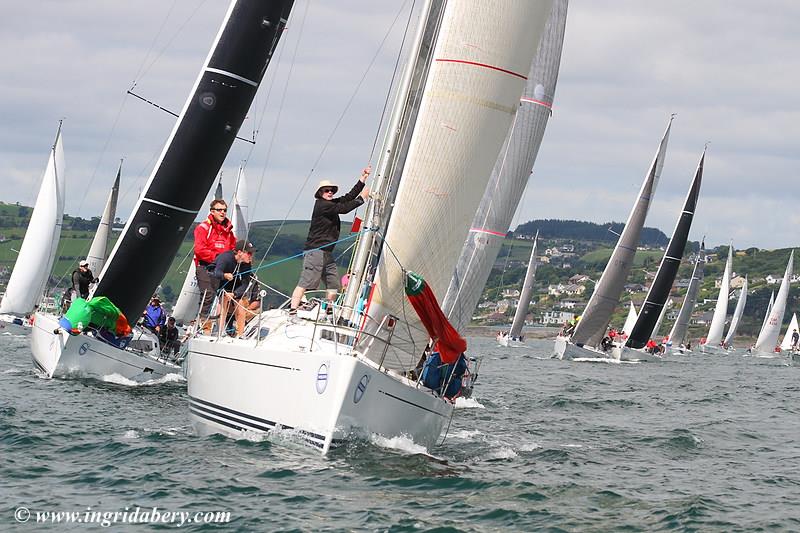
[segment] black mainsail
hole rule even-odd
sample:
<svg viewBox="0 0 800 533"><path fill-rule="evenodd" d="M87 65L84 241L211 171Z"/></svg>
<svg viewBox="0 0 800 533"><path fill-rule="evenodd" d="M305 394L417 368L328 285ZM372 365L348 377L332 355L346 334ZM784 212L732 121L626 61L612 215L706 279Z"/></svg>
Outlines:
<svg viewBox="0 0 800 533"><path fill-rule="evenodd" d="M704 149L679 219L652 285L642 306L635 324L625 345L636 349L644 347L650 338L667 299L680 265L695 211L702 179L705 153Z"/></svg>
<svg viewBox="0 0 800 533"><path fill-rule="evenodd" d="M102 273L95 294L106 296L119 307L127 317L137 317L168 270L177 251L209 192L252 102L284 28L294 0L233 0L206 61L155 168Z"/></svg>

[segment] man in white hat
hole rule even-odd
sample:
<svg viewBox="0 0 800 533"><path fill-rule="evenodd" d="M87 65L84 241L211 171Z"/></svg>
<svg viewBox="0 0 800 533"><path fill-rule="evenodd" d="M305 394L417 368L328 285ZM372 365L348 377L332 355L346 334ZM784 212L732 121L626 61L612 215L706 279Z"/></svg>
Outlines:
<svg viewBox="0 0 800 533"><path fill-rule="evenodd" d="M357 183L347 194L334 198L334 194L338 191L338 186L328 180L321 180L315 192L316 199L305 247L303 267L298 286L293 290L289 313L294 316L306 290L316 290L323 279L327 290L327 299L331 303L335 300L340 284L337 267L332 255L336 243L339 239L341 222L339 215L353 211L364 203L369 194L369 189L364 186L372 168L368 167L363 170Z"/></svg>
<svg viewBox="0 0 800 533"><path fill-rule="evenodd" d="M90 283L96 282L93 274L89 268L89 264L86 259L80 261L78 270L73 271L72 276L72 285L75 293L84 299L88 299Z"/></svg>

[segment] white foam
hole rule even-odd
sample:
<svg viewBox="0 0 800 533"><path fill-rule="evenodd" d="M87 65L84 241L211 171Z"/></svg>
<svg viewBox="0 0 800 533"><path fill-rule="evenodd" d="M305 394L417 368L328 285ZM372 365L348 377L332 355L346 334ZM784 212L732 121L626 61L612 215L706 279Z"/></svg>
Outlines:
<svg viewBox="0 0 800 533"><path fill-rule="evenodd" d="M370 434L370 441L374 444L386 448L401 451L410 454L421 454L431 456L426 448L416 443L409 437L405 436L397 436L389 438L380 435Z"/></svg>
<svg viewBox="0 0 800 533"><path fill-rule="evenodd" d="M539 443L533 442L523 445L518 449L522 452L528 452L533 451L542 447Z"/></svg>
<svg viewBox="0 0 800 533"><path fill-rule="evenodd" d="M131 380L117 373L113 373L102 377L102 381L132 387L157 385L174 382L182 382L186 381L184 377L178 374L172 373L166 375L158 379L139 382Z"/></svg>
<svg viewBox="0 0 800 533"><path fill-rule="evenodd" d="M455 404L455 408L478 408L483 409L486 407L474 398L469 398L457 397Z"/></svg>
<svg viewBox="0 0 800 533"><path fill-rule="evenodd" d="M138 439L140 436L139 432L135 430L128 430L123 434L123 438L126 439Z"/></svg>
<svg viewBox="0 0 800 533"><path fill-rule="evenodd" d="M600 363L613 364L619 364L622 362L616 359L606 358L574 358L571 360L578 362Z"/></svg>
<svg viewBox="0 0 800 533"><path fill-rule="evenodd" d="M518 455L512 448L505 446L497 449L490 452L484 459L490 460L497 459L512 459L518 457Z"/></svg>
<svg viewBox="0 0 800 533"><path fill-rule="evenodd" d="M468 440L472 440L476 437L483 435L482 431L476 430L459 430L459 431L451 433L449 438L452 438Z"/></svg>

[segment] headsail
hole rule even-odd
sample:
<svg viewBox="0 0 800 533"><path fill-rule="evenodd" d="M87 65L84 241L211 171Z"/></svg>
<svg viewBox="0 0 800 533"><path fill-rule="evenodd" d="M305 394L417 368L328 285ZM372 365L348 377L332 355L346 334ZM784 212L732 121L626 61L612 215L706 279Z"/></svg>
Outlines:
<svg viewBox="0 0 800 533"><path fill-rule="evenodd" d="M515 314L509 335L513 338L520 337L525 319L533 294L533 286L536 269L536 251L538 239L538 231L537 231L532 248L530 257L518 305Z"/></svg>
<svg viewBox="0 0 800 533"><path fill-rule="evenodd" d="M765 324L760 332L755 345L755 350L762 352L772 352L777 344L788 298L793 267L793 259L794 253L792 249L782 282Z"/></svg>
<svg viewBox="0 0 800 533"><path fill-rule="evenodd" d="M687 291L681 308L677 318L669 335L669 340L674 344L679 345L685 343L689 324L693 310L696 304L698 292L704 276L705 256L704 241L697 256Z"/></svg>
<svg viewBox="0 0 800 533"><path fill-rule="evenodd" d="M256 0L233 0L212 49L153 172L101 275L95 294L108 297L127 316L138 316L155 288L167 272L175 254L202 205L246 115L284 28L294 0L278 0L267 2ZM141 268L139 262L147 257L147 268Z"/></svg>
<svg viewBox="0 0 800 533"><path fill-rule="evenodd" d="M728 301L730 289L730 279L732 270L733 252L733 247L731 243L727 260L721 283L719 294L712 319L706 339L706 344L714 346L719 344L721 340L727 315Z"/></svg>
<svg viewBox="0 0 800 533"><path fill-rule="evenodd" d="M642 227L644 223L663 168L667 145L672 122L671 118L642 185L637 199L629 215L623 230L601 277L597 284L572 337L572 341L577 344L597 345L604 335L614 310L618 304L625 281L631 270Z"/></svg>
<svg viewBox="0 0 800 533"><path fill-rule="evenodd" d="M108 248L108 243L115 217L119 191L122 161L120 163L117 174L108 198L97 229L88 253L86 259L89 263L89 268L94 275L98 275L102 270L106 260Z"/></svg>
<svg viewBox="0 0 800 533"><path fill-rule="evenodd" d="M792 337L794 331L800 331L799 327L796 313L793 313L792 318L781 343L781 350L786 351L791 349L792 345Z"/></svg>
<svg viewBox="0 0 800 533"><path fill-rule="evenodd" d="M49 157L31 217L16 261L0 306L0 312L24 315L32 312L41 299L54 263L61 233L65 199L65 183L64 154L60 123L55 141L51 148Z"/></svg>
<svg viewBox="0 0 800 533"><path fill-rule="evenodd" d="M639 312L636 323L625 345L636 349L644 347L653 334L666 308L665 305L679 268L695 212L702 180L705 154L704 150L699 162L681 213L656 275Z"/></svg>
<svg viewBox="0 0 800 533"><path fill-rule="evenodd" d="M443 308L456 329L460 331L469 323L498 254L524 190L530 179L532 170L551 114L561 56L567 13L567 0L555 0L548 20L511 128L498 157L459 258L443 303Z"/></svg>
<svg viewBox="0 0 800 533"><path fill-rule="evenodd" d="M726 346L730 345L735 335L746 304L748 287L748 281L746 276L739 295L739 299L737 303L729 329L725 337L724 342Z"/></svg>
<svg viewBox="0 0 800 533"><path fill-rule="evenodd" d="M625 321L623 325L622 331L624 335L629 336L637 319L638 314L632 301L629 304L629 311Z"/></svg>
<svg viewBox="0 0 800 533"><path fill-rule="evenodd" d="M457 259L516 110L538 42L552 2L519 0L475 2L452 0L447 2L417 118L388 225L368 313L370 317L365 329L372 333L388 314L399 318L406 324L396 329L385 359L379 353L367 355L384 361L384 365L396 370L413 368L428 342L428 333L411 310L404 296L406 270L411 268L425 278L434 294L443 295L447 289Z"/></svg>

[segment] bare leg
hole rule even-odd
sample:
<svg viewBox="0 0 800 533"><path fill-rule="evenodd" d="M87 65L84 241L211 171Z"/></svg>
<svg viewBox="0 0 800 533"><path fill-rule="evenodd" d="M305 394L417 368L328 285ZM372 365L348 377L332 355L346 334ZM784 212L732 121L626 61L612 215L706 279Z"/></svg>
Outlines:
<svg viewBox="0 0 800 533"><path fill-rule="evenodd" d="M225 325L227 320L227 316L228 308L230 304L233 300L233 293L225 291L221 293L220 303L220 307L218 327L218 335L223 336L225 335Z"/></svg>
<svg viewBox="0 0 800 533"><path fill-rule="evenodd" d="M292 294L291 302L290 307L292 309L296 309L298 308L306 290L306 289L298 286L294 290Z"/></svg>

